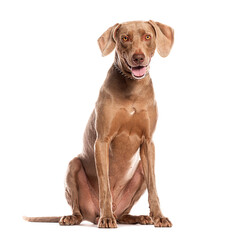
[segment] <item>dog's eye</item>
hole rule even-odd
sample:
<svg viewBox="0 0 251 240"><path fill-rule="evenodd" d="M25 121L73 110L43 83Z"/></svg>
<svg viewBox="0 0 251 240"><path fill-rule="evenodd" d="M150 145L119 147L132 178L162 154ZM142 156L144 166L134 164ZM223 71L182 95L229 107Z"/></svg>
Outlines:
<svg viewBox="0 0 251 240"><path fill-rule="evenodd" d="M145 38L146 40L150 40L151 38L151 36L150 35L146 35Z"/></svg>
<svg viewBox="0 0 251 240"><path fill-rule="evenodd" d="M122 36L122 40L125 42L126 42L130 39L129 38L128 36L124 36L123 38Z"/></svg>

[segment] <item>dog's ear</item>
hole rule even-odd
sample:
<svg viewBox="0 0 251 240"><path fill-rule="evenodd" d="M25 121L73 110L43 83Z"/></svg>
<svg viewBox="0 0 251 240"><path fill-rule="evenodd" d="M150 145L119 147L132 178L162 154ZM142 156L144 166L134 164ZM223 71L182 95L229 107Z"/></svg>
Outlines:
<svg viewBox="0 0 251 240"><path fill-rule="evenodd" d="M111 27L100 36L98 40L98 44L102 54L102 56L105 56L112 52L115 47L116 44L114 39L115 37L116 32L118 29L120 25L118 23Z"/></svg>
<svg viewBox="0 0 251 240"><path fill-rule="evenodd" d="M174 30L170 27L161 23L150 20L149 22L152 26L153 27L156 34L156 44L157 50L160 56L163 57L167 57L172 47L174 40Z"/></svg>

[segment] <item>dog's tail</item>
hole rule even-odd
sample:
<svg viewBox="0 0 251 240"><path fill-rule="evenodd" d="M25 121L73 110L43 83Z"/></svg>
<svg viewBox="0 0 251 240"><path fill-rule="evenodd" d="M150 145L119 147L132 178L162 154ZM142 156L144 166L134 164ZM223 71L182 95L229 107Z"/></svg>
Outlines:
<svg viewBox="0 0 251 240"><path fill-rule="evenodd" d="M23 216L23 219L29 222L51 222L58 223L60 221L61 217L29 217Z"/></svg>

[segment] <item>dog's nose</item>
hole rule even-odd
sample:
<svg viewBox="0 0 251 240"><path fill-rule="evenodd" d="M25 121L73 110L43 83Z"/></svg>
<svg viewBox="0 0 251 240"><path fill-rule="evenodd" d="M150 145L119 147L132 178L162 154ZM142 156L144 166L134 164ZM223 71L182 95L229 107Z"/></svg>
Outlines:
<svg viewBox="0 0 251 240"><path fill-rule="evenodd" d="M145 55L143 54L134 54L132 57L132 59L133 63L138 64L138 65L143 63L145 58Z"/></svg>

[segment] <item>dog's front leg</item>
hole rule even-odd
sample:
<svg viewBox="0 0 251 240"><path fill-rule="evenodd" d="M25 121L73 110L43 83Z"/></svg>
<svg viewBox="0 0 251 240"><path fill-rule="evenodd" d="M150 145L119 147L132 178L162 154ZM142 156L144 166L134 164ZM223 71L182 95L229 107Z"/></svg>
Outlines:
<svg viewBox="0 0 251 240"><path fill-rule="evenodd" d="M157 194L155 178L155 149L154 144L151 139L146 139L141 146L140 150L140 154L142 162L145 179L147 184L148 194L148 198L150 210L150 216L152 217L154 224L155 227L171 227L172 225L168 218L164 217L161 211L160 206L159 199Z"/></svg>
<svg viewBox="0 0 251 240"><path fill-rule="evenodd" d="M95 144L95 161L98 179L99 187L99 197L100 217L98 223L98 227L103 228L115 228L117 227L116 220L114 217L112 210L112 200L109 181L109 142L107 141L102 140L98 139Z"/></svg>

